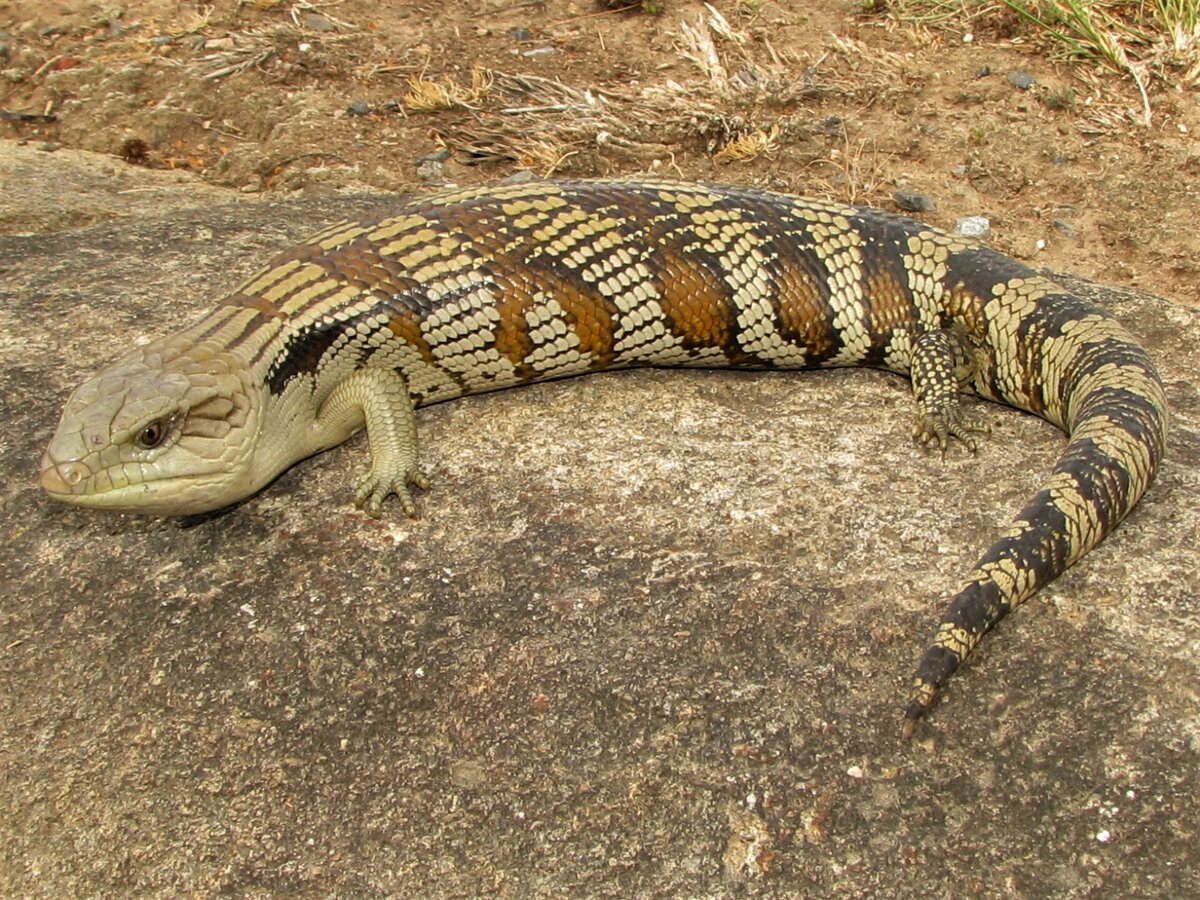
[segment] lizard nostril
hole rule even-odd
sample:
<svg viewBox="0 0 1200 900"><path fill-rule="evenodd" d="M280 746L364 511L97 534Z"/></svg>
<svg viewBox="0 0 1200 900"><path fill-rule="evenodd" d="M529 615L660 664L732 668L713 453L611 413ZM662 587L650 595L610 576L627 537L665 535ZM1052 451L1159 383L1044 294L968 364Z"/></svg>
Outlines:
<svg viewBox="0 0 1200 900"><path fill-rule="evenodd" d="M87 469L83 464L76 462L67 462L49 465L41 471L40 482L45 490L51 493L69 493L87 476Z"/></svg>

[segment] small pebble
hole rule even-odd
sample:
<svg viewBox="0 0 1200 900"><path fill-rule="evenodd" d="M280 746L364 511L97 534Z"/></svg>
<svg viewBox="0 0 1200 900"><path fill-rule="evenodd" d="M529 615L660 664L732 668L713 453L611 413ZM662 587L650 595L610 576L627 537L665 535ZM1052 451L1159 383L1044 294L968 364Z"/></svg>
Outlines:
<svg viewBox="0 0 1200 900"><path fill-rule="evenodd" d="M1078 232L1068 221L1061 219L1053 219L1051 224L1059 232L1070 239L1074 240L1078 240Z"/></svg>
<svg viewBox="0 0 1200 900"><path fill-rule="evenodd" d="M47 25L38 30L38 35L41 37L48 37L61 34L62 30L59 26L51 25Z"/></svg>
<svg viewBox="0 0 1200 900"><path fill-rule="evenodd" d="M844 117L833 115L814 123L809 130L814 134L819 134L831 136L840 136L844 126Z"/></svg>
<svg viewBox="0 0 1200 900"><path fill-rule="evenodd" d="M486 766L483 761L474 759L465 759L451 762L448 768L449 780L454 787L466 790L476 790L486 786L489 780Z"/></svg>
<svg viewBox="0 0 1200 900"><path fill-rule="evenodd" d="M989 65L983 65L975 71L975 78L978 79L986 77L992 73Z"/></svg>
<svg viewBox="0 0 1200 900"><path fill-rule="evenodd" d="M1036 79L1028 73L1022 70L1013 70L1007 76L1008 80L1012 85L1020 90L1027 90L1036 83Z"/></svg>
<svg viewBox="0 0 1200 900"><path fill-rule="evenodd" d="M527 169L522 169L512 173L499 181L500 184L518 184L531 182L537 180L537 175L534 171Z"/></svg>
<svg viewBox="0 0 1200 900"><path fill-rule="evenodd" d="M555 47L540 47L525 51L521 54L523 57L530 58L540 57L552 55L558 52Z"/></svg>
<svg viewBox="0 0 1200 900"><path fill-rule="evenodd" d="M524 27L518 27L511 30L509 34L512 38L518 41L530 41L534 39L534 34L528 29Z"/></svg>
<svg viewBox="0 0 1200 900"><path fill-rule="evenodd" d="M328 18L318 13L309 12L303 18L303 25L310 30L329 33L337 31L337 26Z"/></svg>
<svg viewBox="0 0 1200 900"><path fill-rule="evenodd" d="M450 157L450 150L443 148L417 158L415 162L417 165L428 162L444 162Z"/></svg>
<svg viewBox="0 0 1200 900"><path fill-rule="evenodd" d="M976 240L985 239L990 235L991 228L989 219L983 216L971 216L958 219L956 223L956 233L964 237Z"/></svg>
<svg viewBox="0 0 1200 900"><path fill-rule="evenodd" d="M417 176L426 182L439 182L444 180L445 172L445 166L443 162L435 159L426 159L417 163L416 170Z"/></svg>
<svg viewBox="0 0 1200 900"><path fill-rule="evenodd" d="M350 116L364 116L370 113L371 109L370 105L363 101L357 101L348 105L345 112Z"/></svg>
<svg viewBox="0 0 1200 900"><path fill-rule="evenodd" d="M174 39L171 35L167 35L156 35L149 40L153 46L164 46L172 44Z"/></svg>
<svg viewBox="0 0 1200 900"><path fill-rule="evenodd" d="M920 192L902 191L896 191L893 195L893 200L900 209L912 212L931 211L936 208L933 199L928 195Z"/></svg>

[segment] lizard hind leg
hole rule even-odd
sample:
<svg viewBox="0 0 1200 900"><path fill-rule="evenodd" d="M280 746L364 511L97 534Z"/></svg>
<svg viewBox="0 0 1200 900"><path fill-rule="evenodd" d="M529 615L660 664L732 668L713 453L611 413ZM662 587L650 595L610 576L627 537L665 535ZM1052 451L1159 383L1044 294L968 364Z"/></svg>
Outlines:
<svg viewBox="0 0 1200 900"><path fill-rule="evenodd" d="M957 439L973 454L977 444L970 433L986 431L986 427L970 419L960 405L959 391L972 380L971 352L964 336L950 329L937 329L922 333L914 342L910 372L917 409L913 429L913 438L925 446L935 441L944 457L951 437Z"/></svg>

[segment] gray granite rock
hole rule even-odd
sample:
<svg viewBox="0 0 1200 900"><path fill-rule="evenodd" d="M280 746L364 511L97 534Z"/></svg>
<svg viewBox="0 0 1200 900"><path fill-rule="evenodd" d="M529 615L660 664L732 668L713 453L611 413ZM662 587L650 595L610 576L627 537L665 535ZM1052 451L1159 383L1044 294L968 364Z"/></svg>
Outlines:
<svg viewBox="0 0 1200 900"><path fill-rule="evenodd" d="M1147 499L1104 545L1000 627L961 673L914 742L898 738L904 686L958 578L1050 470L1063 437L1037 418L979 403L992 432L977 455L923 453L911 445L908 383L883 373L856 371L790 374L652 371L598 375L443 404L419 412L424 458L437 483L418 500L422 518L373 521L350 508L351 479L367 458L361 438L296 467L259 495L220 516L185 522L104 515L50 505L33 485L38 458L72 385L133 342L181 325L295 238L377 201L327 198L153 211L71 232L0 238L0 442L4 455L0 569L0 813L12 824L0 869L0 894L21 896L203 893L386 896L931 896L954 884L962 895L1194 895L1200 863L1197 566L1200 481L1200 312L1145 295L1085 287L1143 338L1160 362L1175 415L1167 460Z"/></svg>

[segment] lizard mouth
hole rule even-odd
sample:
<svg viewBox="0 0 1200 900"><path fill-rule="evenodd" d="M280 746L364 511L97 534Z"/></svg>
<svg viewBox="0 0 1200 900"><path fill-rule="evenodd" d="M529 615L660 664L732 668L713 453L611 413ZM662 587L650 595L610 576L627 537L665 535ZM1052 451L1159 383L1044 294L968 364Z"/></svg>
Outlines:
<svg viewBox="0 0 1200 900"><path fill-rule="evenodd" d="M41 487L51 499L72 506L121 512L138 512L153 515L184 515L208 511L223 504L209 490L203 477L181 476L125 485L115 483L99 487L94 482L93 473L86 464L77 460L55 461L46 453L38 479Z"/></svg>

